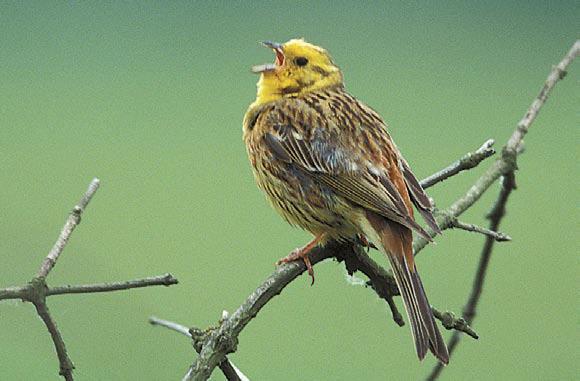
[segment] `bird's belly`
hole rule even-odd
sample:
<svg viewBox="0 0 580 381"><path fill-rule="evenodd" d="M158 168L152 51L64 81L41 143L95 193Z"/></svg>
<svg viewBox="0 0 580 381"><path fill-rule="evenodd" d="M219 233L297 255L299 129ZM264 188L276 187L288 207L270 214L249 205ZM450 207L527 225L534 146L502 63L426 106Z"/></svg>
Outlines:
<svg viewBox="0 0 580 381"><path fill-rule="evenodd" d="M357 234L358 228L351 223L353 210L353 206L325 186L316 182L306 174L290 164L277 162L274 166L270 161L255 162L254 172L258 185L266 194L271 204L290 224L298 226L315 234L325 233L331 238L352 238Z"/></svg>

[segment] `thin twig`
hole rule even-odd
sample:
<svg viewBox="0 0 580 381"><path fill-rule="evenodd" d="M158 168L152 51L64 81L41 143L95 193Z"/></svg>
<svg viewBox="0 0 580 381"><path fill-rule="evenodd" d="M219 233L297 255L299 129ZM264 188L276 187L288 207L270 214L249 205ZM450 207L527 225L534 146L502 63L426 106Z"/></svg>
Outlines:
<svg viewBox="0 0 580 381"><path fill-rule="evenodd" d="M490 237L494 239L495 241L499 242L512 241L510 236L500 232L493 231L489 229L473 224L469 224L458 220L459 219L454 219L451 224L451 228L456 228L467 231L482 234Z"/></svg>
<svg viewBox="0 0 580 381"><path fill-rule="evenodd" d="M82 294L103 292L107 292L154 286L168 286L178 284L178 280L171 274L166 274L162 275L120 282L80 285L72 285L60 286L49 288L46 295L48 296L66 294Z"/></svg>
<svg viewBox="0 0 580 381"><path fill-rule="evenodd" d="M47 307L46 303L41 302L39 303L34 303L38 314L47 328L51 336L59 360L60 368L59 374L64 377L66 381L73 381L73 377L72 372L74 368L72 361L68 355L67 349L61 334Z"/></svg>
<svg viewBox="0 0 580 381"><path fill-rule="evenodd" d="M73 209L66 221L61 231L57 240L42 264L36 276L46 278L54 266L67 243L72 233L81 220L81 216L90 201L98 189L100 184L99 178L94 178L90 184L87 190L77 205Z"/></svg>
<svg viewBox="0 0 580 381"><path fill-rule="evenodd" d="M518 124L516 129L510 138L506 146L506 149L515 151L519 149L523 141L524 136L527 134L531 125L537 116L540 110L545 103L550 93L558 81L562 80L566 76L568 67L580 53L580 40L576 40L575 42L568 52L559 64L553 67L547 78L543 87L538 95L534 100L524 116L523 117Z"/></svg>
<svg viewBox="0 0 580 381"><path fill-rule="evenodd" d="M29 288L29 286L14 286L16 287L11 287L0 289L0 300L11 299L21 299L24 301L28 301L27 296Z"/></svg>
<svg viewBox="0 0 580 381"><path fill-rule="evenodd" d="M154 316L150 316L148 320L151 325L164 327L179 333L186 336L190 338L192 337L190 331L189 333L189 328L186 327L178 323L158 318Z"/></svg>
<svg viewBox="0 0 580 381"><path fill-rule="evenodd" d="M153 286L168 286L178 284L178 280L169 274L162 275L126 281L83 285L70 285L51 287L47 287L45 293L46 297L55 295L70 294L81 294L116 291L137 288ZM11 287L0 289L0 300L9 299L20 299L24 301L32 302L30 291L31 285L17 287Z"/></svg>
<svg viewBox="0 0 580 381"><path fill-rule="evenodd" d="M422 180L420 183L423 188L426 189L459 173L465 170L471 169L479 165L482 161L491 156L496 152L492 147L495 142L493 139L489 139L479 148L476 151L468 153L447 167Z"/></svg>
<svg viewBox="0 0 580 381"><path fill-rule="evenodd" d="M450 227L454 218L459 216L476 202L494 182L502 176L514 171L517 169L516 160L517 156L522 152L523 138L528 131L530 126L537 116L542 106L547 100L548 96L558 81L564 78L567 72L567 68L573 61L580 51L580 41L576 41L561 62L552 69L547 78L546 81L539 94L534 100L524 116L515 129L502 151L502 154L492 165L475 183L467 192L466 194L455 202L448 208L439 212L437 221L442 230ZM413 244L415 255L427 245L428 241L423 237L416 237ZM428 232L434 237L435 233L427 228Z"/></svg>

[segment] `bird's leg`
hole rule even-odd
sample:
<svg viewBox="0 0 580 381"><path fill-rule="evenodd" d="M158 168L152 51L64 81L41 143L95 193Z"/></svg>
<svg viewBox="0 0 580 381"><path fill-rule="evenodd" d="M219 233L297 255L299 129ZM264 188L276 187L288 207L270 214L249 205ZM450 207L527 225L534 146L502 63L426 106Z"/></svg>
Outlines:
<svg viewBox="0 0 580 381"><path fill-rule="evenodd" d="M278 260L276 264L279 265L297 260L303 260L307 268L308 273L312 280L311 284L314 284L314 272L310 260L308 256L309 252L320 243L323 239L325 235L323 234L319 234L314 237L311 241L301 248L297 248L285 257Z"/></svg>

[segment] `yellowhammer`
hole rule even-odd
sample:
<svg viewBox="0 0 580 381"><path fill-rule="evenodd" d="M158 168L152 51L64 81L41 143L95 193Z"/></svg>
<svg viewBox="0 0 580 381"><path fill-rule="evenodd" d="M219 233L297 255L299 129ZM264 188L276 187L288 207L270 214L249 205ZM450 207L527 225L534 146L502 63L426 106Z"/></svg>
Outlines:
<svg viewBox="0 0 580 381"><path fill-rule="evenodd" d="M325 50L298 38L283 44L264 42L276 55L275 63L256 66L252 70L260 75L256 101L250 105L243 122L243 136L256 180L276 210L291 224L305 229L314 235L314 239L302 248L297 249L279 262L303 259L313 280L313 270L307 255L312 248L329 240L369 240L377 245L389 260L408 315L419 359L423 359L428 349L445 365L449 360L448 351L436 324L414 261L412 246L412 232L431 238L413 218L413 204L434 231L440 232L431 212L433 206L388 133L386 124L376 112L353 97L344 89L342 73Z"/></svg>

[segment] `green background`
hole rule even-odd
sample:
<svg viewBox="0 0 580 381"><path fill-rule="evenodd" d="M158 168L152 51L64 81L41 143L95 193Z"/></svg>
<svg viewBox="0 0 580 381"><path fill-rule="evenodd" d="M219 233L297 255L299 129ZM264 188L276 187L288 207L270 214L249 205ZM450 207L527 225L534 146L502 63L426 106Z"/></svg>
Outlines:
<svg viewBox="0 0 580 381"><path fill-rule="evenodd" d="M48 301L66 341L80 380L179 380L195 356L186 338L146 323L150 314L201 328L216 323L223 309L233 311L273 269L273 262L309 239L308 234L290 227L271 209L253 182L241 136L241 120L248 104L254 99L257 77L249 73L251 65L272 61L272 54L257 45L257 40L302 37L329 49L345 73L347 89L384 115L398 144L420 178L429 174L493 137L501 147L538 92L552 65L557 63L578 36L579 2L520 2L369 4L326 2L267 3L213 2L67 2L1 2L0 12L0 287L24 283L33 275L58 234L66 215L95 175L103 184L49 280L50 285L123 280L170 272L180 279L179 286L103 294L53 297ZM519 163L518 190L513 194L503 229L514 241L496 246L475 326L481 340L464 339L441 379L453 380L544 379L563 380L577 378L578 372L578 234L577 157L580 66L576 63L566 80L559 84L526 138L527 148ZM306 277L299 278L267 306L240 336L239 351L230 357L252 380L421 379L434 363L432 356L422 363L417 362L408 328L398 328L391 320L386 305L369 290L346 284L344 266L329 261L316 267L317 281L313 288ZM57 380L58 367L51 340L31 305L10 301L0 303L0 379ZM459 313L469 292L483 237L449 230L419 256L418 264L433 305ZM439 206L449 205L490 163L429 190ZM497 193L497 185L462 219L485 225L484 215Z"/></svg>

